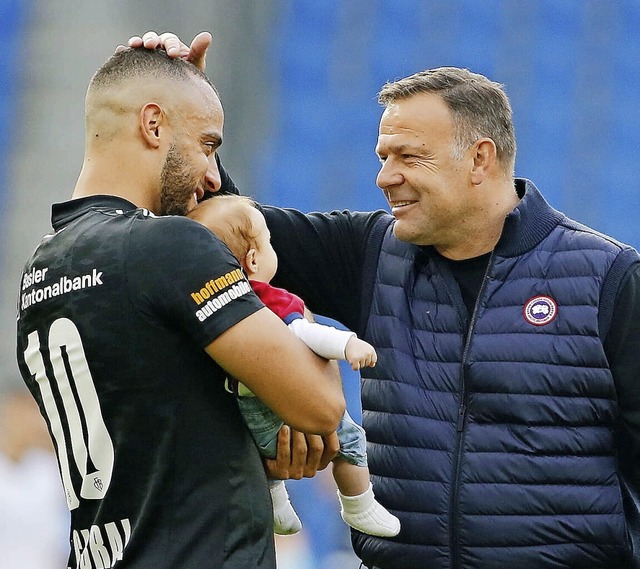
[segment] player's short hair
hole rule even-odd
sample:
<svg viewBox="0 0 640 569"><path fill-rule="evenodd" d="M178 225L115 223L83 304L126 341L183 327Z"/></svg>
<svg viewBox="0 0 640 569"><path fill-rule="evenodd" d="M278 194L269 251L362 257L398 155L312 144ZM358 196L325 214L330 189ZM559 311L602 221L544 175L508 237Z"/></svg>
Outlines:
<svg viewBox="0 0 640 569"><path fill-rule="evenodd" d="M454 128L453 157L460 159L466 150L478 140L485 137L492 139L496 146L497 159L505 171L512 175L514 169L516 150L515 132L511 105L503 85L492 81L480 74L474 73L467 69L454 67L439 67L414 74L396 81L388 82L382 87L378 95L378 102L386 107L400 100L409 98L421 94L435 94L441 97L450 110Z"/></svg>
<svg viewBox="0 0 640 569"><path fill-rule="evenodd" d="M170 58L163 49L148 49L142 48L127 48L111 56L96 72L91 80L89 87L90 91L112 86L132 78L154 78L163 77L180 81L188 81L193 80L194 76L200 78L211 86L218 95L215 87L204 73L192 64L179 58Z"/></svg>
<svg viewBox="0 0 640 569"><path fill-rule="evenodd" d="M187 214L188 216L204 225L226 244L236 258L242 263L250 249L256 247L258 234L251 218L250 211L257 208L257 203L249 197L229 194L227 195L219 195L203 201Z"/></svg>

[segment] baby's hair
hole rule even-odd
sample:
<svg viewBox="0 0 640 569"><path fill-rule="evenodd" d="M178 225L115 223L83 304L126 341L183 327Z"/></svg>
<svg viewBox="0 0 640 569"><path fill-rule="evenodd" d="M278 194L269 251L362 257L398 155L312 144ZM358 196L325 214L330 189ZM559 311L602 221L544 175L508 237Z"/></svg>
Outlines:
<svg viewBox="0 0 640 569"><path fill-rule="evenodd" d="M188 216L206 227L218 236L227 246L242 265L249 250L256 247L257 234L250 215L250 211L257 208L256 202L247 196L229 195L221 195L205 200L189 212Z"/></svg>

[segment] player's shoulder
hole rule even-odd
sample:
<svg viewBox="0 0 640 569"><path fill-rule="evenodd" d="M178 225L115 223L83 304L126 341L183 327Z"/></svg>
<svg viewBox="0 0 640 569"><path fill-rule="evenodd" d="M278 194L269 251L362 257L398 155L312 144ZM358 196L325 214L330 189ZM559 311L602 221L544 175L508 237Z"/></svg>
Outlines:
<svg viewBox="0 0 640 569"><path fill-rule="evenodd" d="M207 228L201 224L189 218L181 216L155 216L146 218L142 223L137 223L132 227L129 248L130 255L141 260L166 259L170 257L176 262L192 257L200 256L204 253L220 253L227 250L224 244Z"/></svg>
<svg viewBox="0 0 640 569"><path fill-rule="evenodd" d="M195 239L207 241L217 240L214 234L207 228L201 224L187 217L174 215L166 216L150 216L145 218L142 223L137 223L132 231L132 237L141 240L150 240L154 243L176 243L189 242Z"/></svg>
<svg viewBox="0 0 640 569"><path fill-rule="evenodd" d="M203 227L201 224L188 217L179 215L159 215L149 214L138 218L145 222L139 226L150 231L157 231L164 230L175 227L176 228L192 228Z"/></svg>

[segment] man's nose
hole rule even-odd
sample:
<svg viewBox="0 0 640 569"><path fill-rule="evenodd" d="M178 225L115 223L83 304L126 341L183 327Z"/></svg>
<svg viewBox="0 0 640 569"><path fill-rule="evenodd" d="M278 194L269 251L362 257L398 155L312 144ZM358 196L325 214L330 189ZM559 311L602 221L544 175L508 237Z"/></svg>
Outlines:
<svg viewBox="0 0 640 569"><path fill-rule="evenodd" d="M390 187L400 185L404 182L404 178L398 169L393 164L391 160L387 159L384 163L382 163L376 179L376 183L378 187L384 190Z"/></svg>
<svg viewBox="0 0 640 569"><path fill-rule="evenodd" d="M205 176L205 192L215 193L219 191L221 187L221 178L220 173L217 162L214 155L209 160L209 166Z"/></svg>

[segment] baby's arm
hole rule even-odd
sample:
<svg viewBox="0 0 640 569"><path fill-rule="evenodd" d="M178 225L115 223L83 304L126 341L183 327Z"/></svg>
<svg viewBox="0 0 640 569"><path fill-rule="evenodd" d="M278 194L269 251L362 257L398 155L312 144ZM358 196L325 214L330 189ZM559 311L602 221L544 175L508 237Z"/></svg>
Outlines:
<svg viewBox="0 0 640 569"><path fill-rule="evenodd" d="M366 342L357 338L354 332L340 330L334 327L309 321L304 318L297 318L288 325L295 335L317 354L327 359L347 360L355 371L367 366L373 367L378 359L374 348Z"/></svg>
<svg viewBox="0 0 640 569"><path fill-rule="evenodd" d="M345 348L345 358L351 365L353 370L356 371L364 367L374 367L377 361L377 354L373 346L363 340L359 339L355 334L348 341Z"/></svg>

